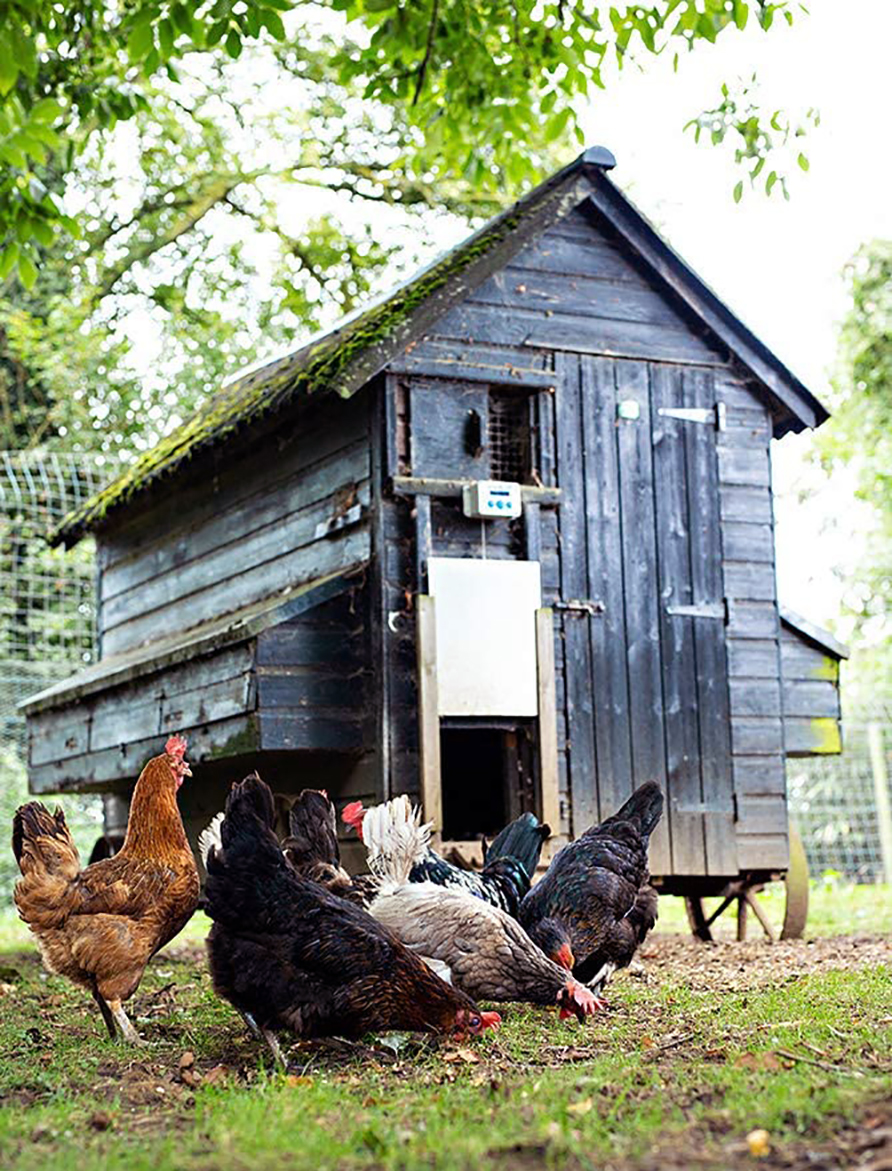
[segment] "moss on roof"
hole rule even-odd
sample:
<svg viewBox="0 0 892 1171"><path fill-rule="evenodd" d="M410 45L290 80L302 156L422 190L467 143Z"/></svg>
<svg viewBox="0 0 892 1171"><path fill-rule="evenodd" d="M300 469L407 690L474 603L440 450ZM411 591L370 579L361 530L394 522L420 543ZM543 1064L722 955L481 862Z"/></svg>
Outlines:
<svg viewBox="0 0 892 1171"><path fill-rule="evenodd" d="M71 545L148 487L209 447L215 446L246 426L277 412L298 394L336 393L349 398L375 371L367 371L358 381L355 372L370 349L394 341L406 344L410 339L406 330L414 313L440 289L516 231L523 220L553 197L557 188L580 168L578 159L377 304L294 353L250 373L218 392L188 421L141 456L121 476L64 518L50 538L51 543Z"/></svg>

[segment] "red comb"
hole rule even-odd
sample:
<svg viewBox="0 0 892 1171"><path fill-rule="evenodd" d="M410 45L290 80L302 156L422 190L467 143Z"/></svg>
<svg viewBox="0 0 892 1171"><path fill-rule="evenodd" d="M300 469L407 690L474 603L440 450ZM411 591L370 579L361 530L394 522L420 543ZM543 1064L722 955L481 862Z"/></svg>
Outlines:
<svg viewBox="0 0 892 1171"><path fill-rule="evenodd" d="M365 812L362 801L355 801L347 804L344 808L341 816L344 823L356 829L360 826Z"/></svg>
<svg viewBox="0 0 892 1171"><path fill-rule="evenodd" d="M498 1028L503 1021L499 1013L495 1011L484 1011L480 1013L483 1030L490 1028Z"/></svg>
<svg viewBox="0 0 892 1171"><path fill-rule="evenodd" d="M187 741L182 735L174 734L167 741L165 747L165 752L169 755L182 759L186 751L187 745Z"/></svg>

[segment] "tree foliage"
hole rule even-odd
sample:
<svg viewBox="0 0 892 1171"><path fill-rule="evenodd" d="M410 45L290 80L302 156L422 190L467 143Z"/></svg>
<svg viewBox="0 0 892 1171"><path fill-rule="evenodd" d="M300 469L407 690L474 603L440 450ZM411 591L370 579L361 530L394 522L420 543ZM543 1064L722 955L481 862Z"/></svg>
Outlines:
<svg viewBox="0 0 892 1171"><path fill-rule="evenodd" d="M342 83L332 68L330 42L323 33L292 47L249 48L238 62L195 57L181 69L179 80L148 91L148 108L92 142L75 160L67 181L80 229L77 240L63 234L44 247L37 281L28 291L10 275L0 290L0 447L21 448L51 441L72 449L140 448L152 444L239 366L287 345L356 307L384 277L398 276L417 259L419 213L472 217L494 211L499 201L456 181L433 184L408 176L395 166L410 132L396 113L364 100L356 88Z"/></svg>
<svg viewBox="0 0 892 1171"><path fill-rule="evenodd" d="M892 694L892 487L892 240L866 244L847 266L846 277L852 304L841 333L840 372L835 381L836 402L833 419L816 435L817 450L827 473L832 477L843 464L856 470L859 497L871 506L875 522L869 534L864 557L847 591L847 605L859 618L857 637L869 660L862 669L877 684Z"/></svg>
<svg viewBox="0 0 892 1171"><path fill-rule="evenodd" d="M478 188L517 188L538 174L550 145L576 134L575 108L605 84L605 69L666 52L676 54L753 24L768 31L779 14L791 24L801 5L763 0L661 0L657 3L604 5L592 0L204 0L196 4L178 0L82 0L72 5L46 0L0 0L0 281L16 269L25 288L33 286L43 254L61 235L78 235L80 223L67 198L80 152L91 148L119 124L157 110L165 92L161 79L178 84L183 69L198 54L237 61L252 43L300 46L309 19L333 34L325 42L325 63L339 82L366 99L396 111L407 132L396 165L407 175L424 182L460 176ZM757 108L750 104L745 116L746 163L771 145Z"/></svg>

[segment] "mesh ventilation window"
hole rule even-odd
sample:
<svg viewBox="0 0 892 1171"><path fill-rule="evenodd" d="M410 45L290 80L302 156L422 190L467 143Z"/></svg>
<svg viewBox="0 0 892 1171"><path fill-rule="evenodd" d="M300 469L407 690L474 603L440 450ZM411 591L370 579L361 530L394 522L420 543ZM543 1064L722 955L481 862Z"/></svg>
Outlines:
<svg viewBox="0 0 892 1171"><path fill-rule="evenodd" d="M496 480L524 483L529 482L532 470L532 451L530 423L530 401L526 394L492 391L489 398L488 442L490 461L490 476Z"/></svg>

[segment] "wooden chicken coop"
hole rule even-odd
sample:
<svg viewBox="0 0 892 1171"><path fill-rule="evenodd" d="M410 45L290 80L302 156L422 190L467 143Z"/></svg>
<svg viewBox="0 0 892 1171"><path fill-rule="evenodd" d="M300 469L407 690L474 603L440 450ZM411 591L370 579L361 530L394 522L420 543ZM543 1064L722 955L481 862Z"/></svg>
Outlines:
<svg viewBox="0 0 892 1171"><path fill-rule="evenodd" d="M784 756L840 750L838 667L845 650L824 633L780 610L776 596L769 440L823 423L825 408L680 259L608 177L613 156L594 147L403 286L297 351L236 378L186 424L65 521L55 539L70 546L90 532L97 541L100 662L27 702L33 792L104 791L111 823L124 820L127 794L144 761L172 730L188 735L195 776L180 795L191 835L220 807L229 782L254 766L282 794L322 785L338 798L419 797L447 843L473 843L525 808L535 810L565 839L612 812L642 780L656 778L667 792L666 815L651 845L651 869L662 890L686 895L700 934L708 931L701 899L719 894L736 903L791 864ZM790 932L803 917L794 897L788 906Z"/></svg>

